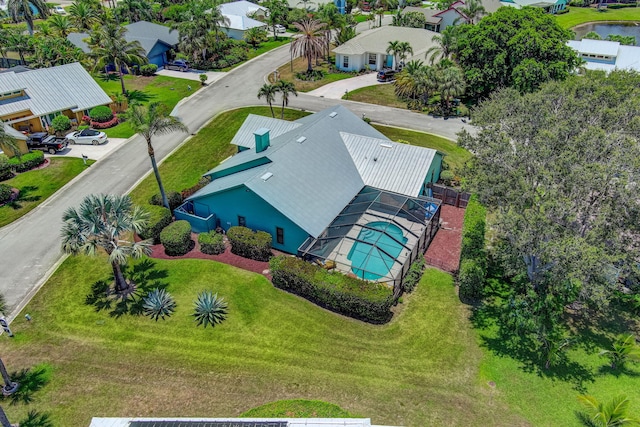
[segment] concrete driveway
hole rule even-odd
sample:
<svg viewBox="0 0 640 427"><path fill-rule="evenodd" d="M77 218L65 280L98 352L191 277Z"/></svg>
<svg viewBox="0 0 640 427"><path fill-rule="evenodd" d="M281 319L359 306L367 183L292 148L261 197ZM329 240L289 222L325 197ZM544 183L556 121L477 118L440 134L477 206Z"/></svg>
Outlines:
<svg viewBox="0 0 640 427"><path fill-rule="evenodd" d="M347 79L337 81L323 86L307 93L307 94L331 99L341 99L345 95L347 91L349 92L359 88L381 84L386 84L377 81L377 72L372 72L367 74Z"/></svg>
<svg viewBox="0 0 640 427"><path fill-rule="evenodd" d="M54 155L50 155L45 152L45 157L72 157L81 158L84 153L89 159L100 160L124 144L129 139L121 138L109 138L108 142L104 144L96 146L84 144L70 145L64 150Z"/></svg>

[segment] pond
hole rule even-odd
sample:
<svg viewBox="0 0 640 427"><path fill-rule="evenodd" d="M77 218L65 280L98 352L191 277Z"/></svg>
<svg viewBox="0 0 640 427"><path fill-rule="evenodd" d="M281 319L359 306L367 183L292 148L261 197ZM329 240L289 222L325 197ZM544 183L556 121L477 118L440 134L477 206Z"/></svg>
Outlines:
<svg viewBox="0 0 640 427"><path fill-rule="evenodd" d="M603 40L609 35L636 36L636 46L640 41L640 23L632 22L601 22L599 23L590 23L581 25L573 28L576 40L580 40L589 32L594 31L600 35Z"/></svg>

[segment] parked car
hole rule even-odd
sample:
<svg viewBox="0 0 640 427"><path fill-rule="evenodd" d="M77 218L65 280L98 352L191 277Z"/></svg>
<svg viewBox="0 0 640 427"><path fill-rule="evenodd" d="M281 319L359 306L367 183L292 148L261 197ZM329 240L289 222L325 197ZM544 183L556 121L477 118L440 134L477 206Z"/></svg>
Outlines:
<svg viewBox="0 0 640 427"><path fill-rule="evenodd" d="M285 33L287 29L285 26L279 24L275 24L274 27L276 33Z"/></svg>
<svg viewBox="0 0 640 427"><path fill-rule="evenodd" d="M67 13L65 9L61 6L58 5L53 8L53 12L60 15L66 15Z"/></svg>
<svg viewBox="0 0 640 427"><path fill-rule="evenodd" d="M386 82L395 80L395 76L396 72L394 70L388 69L383 69L378 72L377 76L377 80L380 82Z"/></svg>
<svg viewBox="0 0 640 427"><path fill-rule="evenodd" d="M83 129L83 130L70 133L65 136L70 144L86 144L99 145L108 142L107 135L103 132L98 131L93 129Z"/></svg>
<svg viewBox="0 0 640 427"><path fill-rule="evenodd" d="M370 12L371 10L371 5L367 2L365 1L360 4L360 9L364 12Z"/></svg>
<svg viewBox="0 0 640 427"><path fill-rule="evenodd" d="M37 132L27 136L27 145L30 150L37 150L46 151L51 154L55 154L59 151L63 150L68 146L68 141L65 137L60 138L56 137L45 132Z"/></svg>
<svg viewBox="0 0 640 427"><path fill-rule="evenodd" d="M164 68L168 70L176 70L184 72L188 71L190 69L189 64L186 60L177 59L173 61L166 64L165 64Z"/></svg>

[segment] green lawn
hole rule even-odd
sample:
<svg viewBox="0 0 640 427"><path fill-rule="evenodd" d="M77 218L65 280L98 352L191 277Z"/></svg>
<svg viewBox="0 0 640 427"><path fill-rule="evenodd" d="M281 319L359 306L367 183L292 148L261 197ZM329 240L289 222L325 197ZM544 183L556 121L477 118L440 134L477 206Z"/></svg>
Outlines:
<svg viewBox="0 0 640 427"><path fill-rule="evenodd" d="M333 72L333 66L334 62L327 63L325 58L320 61L320 65L313 63L313 70L323 70L326 74L321 80L315 81L304 81L296 79L295 74L299 72L303 72L307 70L307 59L300 57L293 60L293 73L291 70L291 63L287 63L278 69L280 79L293 82L297 90L301 92L307 92L318 88L324 85L356 76L357 74L341 72ZM273 82L273 72L268 78ZM333 57L330 59L333 61Z"/></svg>
<svg viewBox="0 0 640 427"><path fill-rule="evenodd" d="M343 96L342 99L346 99L361 102L398 108L407 109L407 104L401 100L396 96L394 91L395 87L393 84L382 84L380 85L376 85L360 88L349 92L348 95Z"/></svg>
<svg viewBox="0 0 640 427"><path fill-rule="evenodd" d="M4 226L12 222L26 214L35 208L68 182L88 167L84 165L82 159L55 157L51 159L51 164L44 169L34 170L20 174L13 178L1 183L20 189L20 194L19 199L10 204L0 207L0 227ZM94 163L94 160L89 160L88 164Z"/></svg>
<svg viewBox="0 0 640 427"><path fill-rule="evenodd" d="M640 8L609 9L603 12L599 12L594 8L589 8L571 7L568 13L559 15L555 15L557 21L563 28L571 28L578 25L590 22L603 21L640 21Z"/></svg>
<svg viewBox="0 0 640 427"><path fill-rule="evenodd" d="M279 38L277 41L272 38L274 37L269 37L269 40L260 44L260 46L256 49L250 48L249 51L247 61L259 56L269 51L289 43L292 40L289 38ZM247 62L245 61L242 62L231 67L226 68L222 71L228 71L237 67Z"/></svg>

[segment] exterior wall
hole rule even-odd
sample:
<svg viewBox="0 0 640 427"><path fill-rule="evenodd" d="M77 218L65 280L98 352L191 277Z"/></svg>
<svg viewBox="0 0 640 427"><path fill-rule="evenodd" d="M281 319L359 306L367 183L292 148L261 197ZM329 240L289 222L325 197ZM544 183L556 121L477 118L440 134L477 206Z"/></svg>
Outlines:
<svg viewBox="0 0 640 427"><path fill-rule="evenodd" d="M336 54L336 68L343 71L359 71L365 68L368 63L367 58L368 58L367 54L361 55L352 55ZM344 57L348 57L348 67L344 67Z"/></svg>
<svg viewBox="0 0 640 427"><path fill-rule="evenodd" d="M36 118L32 118L24 120L19 120L11 124L12 127L21 132L32 132L43 131L45 130L41 123L40 118L34 117ZM29 111L25 111L0 117L0 121L1 120L6 123L12 120L18 119L21 117L31 117L33 114Z"/></svg>
<svg viewBox="0 0 640 427"><path fill-rule="evenodd" d="M439 27L440 32L449 26L454 25L459 25L465 22L463 18L453 9L447 10L438 15L441 17L440 29ZM459 18L461 19L457 22L454 21Z"/></svg>
<svg viewBox="0 0 640 427"><path fill-rule="evenodd" d="M240 186L232 189L193 200L195 214L205 218L214 213L219 220L221 227L227 230L232 226L238 226L238 215L246 218L246 226L251 229L265 231L273 236L273 248L290 253L297 253L297 248L309 237L307 233L265 201L245 186ZM279 245L276 240L276 227L284 228L284 245Z"/></svg>
<svg viewBox="0 0 640 427"><path fill-rule="evenodd" d="M553 14L557 13L558 11L563 10L566 8L567 4L567 0L559 0L554 4L556 5L552 6L550 12Z"/></svg>
<svg viewBox="0 0 640 427"><path fill-rule="evenodd" d="M236 40L243 40L244 35L244 31L242 30L234 29L222 28L223 33L224 33L230 38Z"/></svg>
<svg viewBox="0 0 640 427"><path fill-rule="evenodd" d="M440 176L442 165L443 155L440 153L436 153L430 167L427 172L422 190L420 195L429 195L428 189L427 187L429 183L436 183Z"/></svg>
<svg viewBox="0 0 640 427"><path fill-rule="evenodd" d="M147 53L147 57L150 64L154 64L161 68L167 61L166 53L169 49L169 47L161 43L156 43L149 53Z"/></svg>

